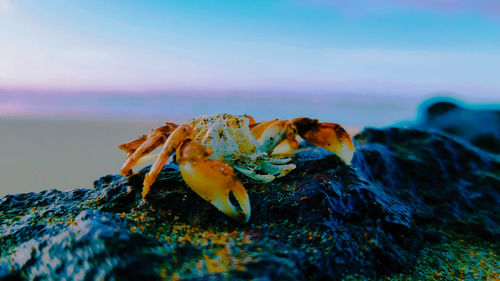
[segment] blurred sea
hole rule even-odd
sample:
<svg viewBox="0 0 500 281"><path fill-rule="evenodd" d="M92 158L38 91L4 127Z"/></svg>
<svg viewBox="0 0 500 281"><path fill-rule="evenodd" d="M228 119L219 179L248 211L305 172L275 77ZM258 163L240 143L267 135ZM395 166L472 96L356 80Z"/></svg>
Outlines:
<svg viewBox="0 0 500 281"><path fill-rule="evenodd" d="M398 96L328 95L260 95L218 95L214 96L198 95L140 95L92 94L88 95L78 94L61 95L57 94L33 94L29 95L0 93L0 117L46 117L58 119L62 118L83 119L100 119L130 121L134 120L186 120L194 116L224 112L238 115L247 114L254 116L256 120L264 120L276 118L287 119L301 116L305 116L355 127L390 125L397 121L412 120L416 114L416 110L422 99L413 97Z"/></svg>

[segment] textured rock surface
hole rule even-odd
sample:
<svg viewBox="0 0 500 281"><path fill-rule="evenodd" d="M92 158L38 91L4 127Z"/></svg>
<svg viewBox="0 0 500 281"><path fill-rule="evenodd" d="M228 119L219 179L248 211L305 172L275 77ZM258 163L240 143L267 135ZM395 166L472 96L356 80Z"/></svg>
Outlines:
<svg viewBox="0 0 500 281"><path fill-rule="evenodd" d="M459 143L448 137L443 135L411 129L390 128L385 130L367 129L355 137L358 144L355 158L353 164L371 183L382 186L383 190L405 202L415 222L427 224L431 223L465 232L473 231L479 235L491 238L500 238L500 176L500 164L488 153L476 150Z"/></svg>
<svg viewBox="0 0 500 281"><path fill-rule="evenodd" d="M175 280L179 279L200 280L335 280L354 273L367 277L379 277L401 272L411 272L421 252L430 246L448 240L446 233L459 232L487 241L498 241L500 237L500 165L491 154L433 130L388 128L384 129L366 129L355 137L356 149L352 165L348 166L328 151L306 145L295 154L296 169L287 176L266 184L243 178L252 204L252 217L248 223L241 225L233 222L195 194L183 183L176 164L167 164L153 187L146 203L140 199L140 190L146 169L127 179L116 175L109 175L96 180L94 189L79 189L63 192L57 190L6 196L0 199L0 279L5 280L139 280Z"/></svg>
<svg viewBox="0 0 500 281"><path fill-rule="evenodd" d="M421 115L419 120L418 127L425 129L435 129L440 131L460 138L467 141L477 147L493 153L500 154L500 110L471 109L465 108L453 102L447 101L441 101L428 106Z"/></svg>

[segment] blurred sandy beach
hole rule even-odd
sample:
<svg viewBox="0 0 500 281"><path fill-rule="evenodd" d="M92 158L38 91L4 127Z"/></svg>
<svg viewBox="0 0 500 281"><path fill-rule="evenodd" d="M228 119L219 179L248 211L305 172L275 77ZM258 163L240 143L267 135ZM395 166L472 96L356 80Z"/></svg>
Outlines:
<svg viewBox="0 0 500 281"><path fill-rule="evenodd" d="M94 180L106 174L113 173L118 173L125 154L116 148L118 144L145 133L147 129L162 123L152 121L128 122L88 120L20 119L0 119L0 196L6 194L39 191L50 188L55 188L63 190L78 187L91 187Z"/></svg>

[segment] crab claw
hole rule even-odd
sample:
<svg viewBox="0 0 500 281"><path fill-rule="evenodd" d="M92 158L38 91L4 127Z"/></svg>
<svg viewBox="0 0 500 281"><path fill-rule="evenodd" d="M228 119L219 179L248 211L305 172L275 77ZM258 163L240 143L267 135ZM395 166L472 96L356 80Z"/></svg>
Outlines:
<svg viewBox="0 0 500 281"><path fill-rule="evenodd" d="M289 131L290 123L288 120L277 120L277 119L258 124L251 129L251 131L260 147L261 151L271 153L277 145L283 141L287 136Z"/></svg>
<svg viewBox="0 0 500 281"><path fill-rule="evenodd" d="M342 159L345 163L350 164L353 156L353 144L349 135L341 125L333 123L321 123L316 119L311 119L302 117L293 119L291 123L295 125L298 134L304 139L318 146L326 149L334 153Z"/></svg>
<svg viewBox="0 0 500 281"><path fill-rule="evenodd" d="M247 193L244 187L235 175L234 169L230 166L222 161L207 159L213 152L208 148L194 141L187 141L179 149L178 158L180 170L184 180L190 188L204 199L209 202L219 210L235 220L243 223L249 220L251 213L250 201Z"/></svg>

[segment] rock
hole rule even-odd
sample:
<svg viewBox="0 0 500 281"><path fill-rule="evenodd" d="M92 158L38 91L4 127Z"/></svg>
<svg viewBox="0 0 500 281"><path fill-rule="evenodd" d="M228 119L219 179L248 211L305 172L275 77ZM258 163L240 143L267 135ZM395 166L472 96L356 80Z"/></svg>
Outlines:
<svg viewBox="0 0 500 281"><path fill-rule="evenodd" d="M159 243L155 240L130 231L118 216L91 210L87 210L80 213L75 219L74 224L66 228L56 235L47 235L38 239L34 239L22 244L14 250L16 254L11 260L11 266L26 275L29 279L64 280L136 280L143 279L150 280L158 277L153 262L160 257L153 253L141 252L146 248L155 246Z"/></svg>
<svg viewBox="0 0 500 281"><path fill-rule="evenodd" d="M0 242L0 254L8 253L12 251L12 246L20 244L29 240L47 235L55 235L61 231L64 227L64 223L70 222L80 212L86 201L90 198L94 198L95 191L86 189L76 189L66 192L62 192L54 189L40 192L41 193L29 193L13 195L7 195L0 199Z"/></svg>
<svg viewBox="0 0 500 281"><path fill-rule="evenodd" d="M5 281L16 281L23 280L21 276L20 276L18 272L11 270L7 262L3 261L4 262L0 261L0 280Z"/></svg>
<svg viewBox="0 0 500 281"><path fill-rule="evenodd" d="M461 232L482 239L496 241L500 238L500 164L491 153L478 149L448 133L416 125L412 128L365 129L355 137L356 151L351 165L347 166L335 155L306 143L295 154L296 169L286 176L265 184L241 176L252 203L252 217L247 224L239 224L232 221L189 189L183 181L177 164L166 164L144 202L140 195L143 180L149 166L127 179L118 175L107 175L94 182L94 189L76 189L64 192L55 190L7 196L0 198L0 280L48 279L67 280L77 278L87 280L158 280L183 279L194 280L337 280L352 273L368 278L411 271L420 252L431 244L446 240L449 232ZM459 109L452 104L443 104L428 110L434 116L440 116Z"/></svg>
<svg viewBox="0 0 500 281"><path fill-rule="evenodd" d="M465 232L474 231L478 234L492 238L500 238L500 189L500 164L486 152L478 151L447 136L415 129L389 128L384 130L372 129L366 129L355 137L357 149L352 165L370 182L381 186L385 192L399 198L410 210L414 219L419 222L432 223Z"/></svg>
<svg viewBox="0 0 500 281"><path fill-rule="evenodd" d="M415 246L409 242L413 234L409 210L397 199L359 177L356 172L337 157L321 149L308 147L296 154L298 169L268 185L245 178L244 183L249 193L254 211L250 223L242 225L233 222L193 192L183 183L176 165L167 164L153 187L146 203L140 201L139 194L147 168L128 179L118 176L106 176L96 181L94 190L53 191L4 197L0 205L3 215L5 228L0 234L8 246L2 256L11 256L10 265L27 278L69 279L73 274L90 279L114 277L125 280L145 277L153 279L166 275L197 279L212 278L288 280L324 279L354 271L373 276L379 273L405 270L414 258L411 253ZM58 210L69 210L65 215ZM13 222L10 226L5 226L7 221Z"/></svg>
<svg viewBox="0 0 500 281"><path fill-rule="evenodd" d="M460 138L469 142L477 147L492 153L500 154L500 110L488 109L471 109L461 106L449 101L442 101L431 104L423 110L418 122L417 127L425 129L435 129Z"/></svg>

